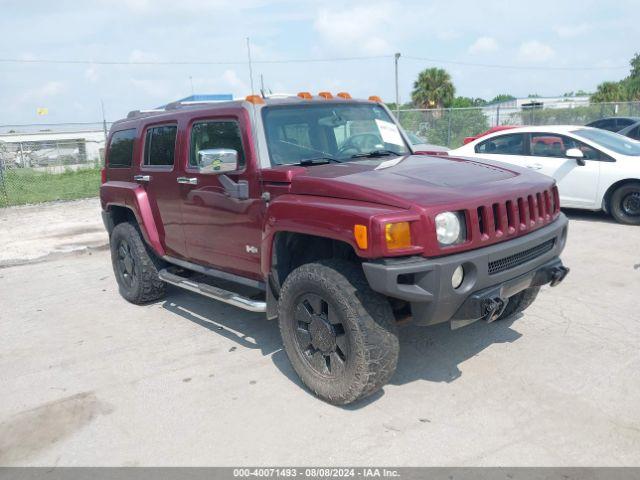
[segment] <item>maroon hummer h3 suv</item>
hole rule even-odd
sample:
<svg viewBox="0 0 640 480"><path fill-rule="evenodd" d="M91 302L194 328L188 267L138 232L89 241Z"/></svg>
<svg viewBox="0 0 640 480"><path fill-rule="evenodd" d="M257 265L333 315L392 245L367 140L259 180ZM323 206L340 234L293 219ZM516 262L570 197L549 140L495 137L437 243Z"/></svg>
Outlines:
<svg viewBox="0 0 640 480"><path fill-rule="evenodd" d="M324 92L315 97L305 92L289 98L271 99L250 95L246 100L221 103L170 104L161 111L133 112L113 125L109 136L101 195L104 222L109 233L113 266L122 296L137 305L163 298L168 283L278 320L285 351L300 379L320 397L334 404L347 404L379 390L393 375L399 354L397 322L407 319L424 326L449 321L453 329L481 319L492 321L512 316L531 305L543 284L558 285L568 271L558 258L566 243L567 219L560 211L558 193L553 179L515 167L460 158L413 154L405 134L377 96L364 101Z"/></svg>

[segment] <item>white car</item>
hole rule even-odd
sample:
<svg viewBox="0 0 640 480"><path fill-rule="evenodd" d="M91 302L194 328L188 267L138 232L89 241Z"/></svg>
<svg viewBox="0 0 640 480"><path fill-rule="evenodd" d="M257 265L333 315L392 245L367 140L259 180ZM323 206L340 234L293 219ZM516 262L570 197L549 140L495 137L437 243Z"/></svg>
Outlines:
<svg viewBox="0 0 640 480"><path fill-rule="evenodd" d="M560 200L563 207L600 210L610 213L620 223L640 225L640 142L608 131L582 126L528 126L499 131L479 138L457 149L449 151L449 155L478 158L503 162L532 169L555 178L559 189Z"/></svg>

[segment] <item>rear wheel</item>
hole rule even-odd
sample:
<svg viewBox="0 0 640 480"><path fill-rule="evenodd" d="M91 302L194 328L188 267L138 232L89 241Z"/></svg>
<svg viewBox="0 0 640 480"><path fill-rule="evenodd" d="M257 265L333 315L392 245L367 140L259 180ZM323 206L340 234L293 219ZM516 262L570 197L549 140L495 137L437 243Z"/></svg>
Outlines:
<svg viewBox="0 0 640 480"><path fill-rule="evenodd" d="M144 304L162 298L165 294L166 284L158 278L158 271L163 267L163 262L150 252L143 240L139 231L133 224L124 222L116 225L111 234L110 243L111 256L114 271L121 295L127 300L136 304Z"/></svg>
<svg viewBox="0 0 640 480"><path fill-rule="evenodd" d="M289 274L283 286L279 302L279 323L285 350L293 367L305 385L324 400L336 404L347 404L370 395L381 388L392 377L397 364L399 345L395 321L390 305L385 298L370 289L359 266L342 260L327 260L301 266Z"/></svg>
<svg viewBox="0 0 640 480"><path fill-rule="evenodd" d="M635 225L640 225L640 183L630 183L621 186L616 189L611 197L609 208L612 215L619 223Z"/></svg>
<svg viewBox="0 0 640 480"><path fill-rule="evenodd" d="M500 316L495 320L500 320L505 319L522 312L534 302L540 290L540 287L531 287L533 288L528 288L511 297L504 310Z"/></svg>

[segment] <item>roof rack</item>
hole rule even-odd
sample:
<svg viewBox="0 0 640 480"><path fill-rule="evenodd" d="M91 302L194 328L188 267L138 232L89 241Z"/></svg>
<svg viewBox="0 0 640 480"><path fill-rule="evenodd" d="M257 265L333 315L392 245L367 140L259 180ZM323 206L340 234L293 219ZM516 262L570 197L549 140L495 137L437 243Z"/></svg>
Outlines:
<svg viewBox="0 0 640 480"><path fill-rule="evenodd" d="M163 112L166 110L162 109L147 109L145 110L133 110L129 112L128 113L126 118L129 119L134 118L151 115L151 114L156 113Z"/></svg>

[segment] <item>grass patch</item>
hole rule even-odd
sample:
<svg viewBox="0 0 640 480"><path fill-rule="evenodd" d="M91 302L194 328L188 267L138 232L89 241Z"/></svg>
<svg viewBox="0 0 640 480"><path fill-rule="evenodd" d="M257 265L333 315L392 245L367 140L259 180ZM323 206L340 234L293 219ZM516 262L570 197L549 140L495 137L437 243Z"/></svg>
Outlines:
<svg viewBox="0 0 640 480"><path fill-rule="evenodd" d="M68 200L98 196L100 184L100 167L68 171L56 174L36 171L29 169L14 169L4 172L4 188L0 182L0 207L60 200Z"/></svg>

